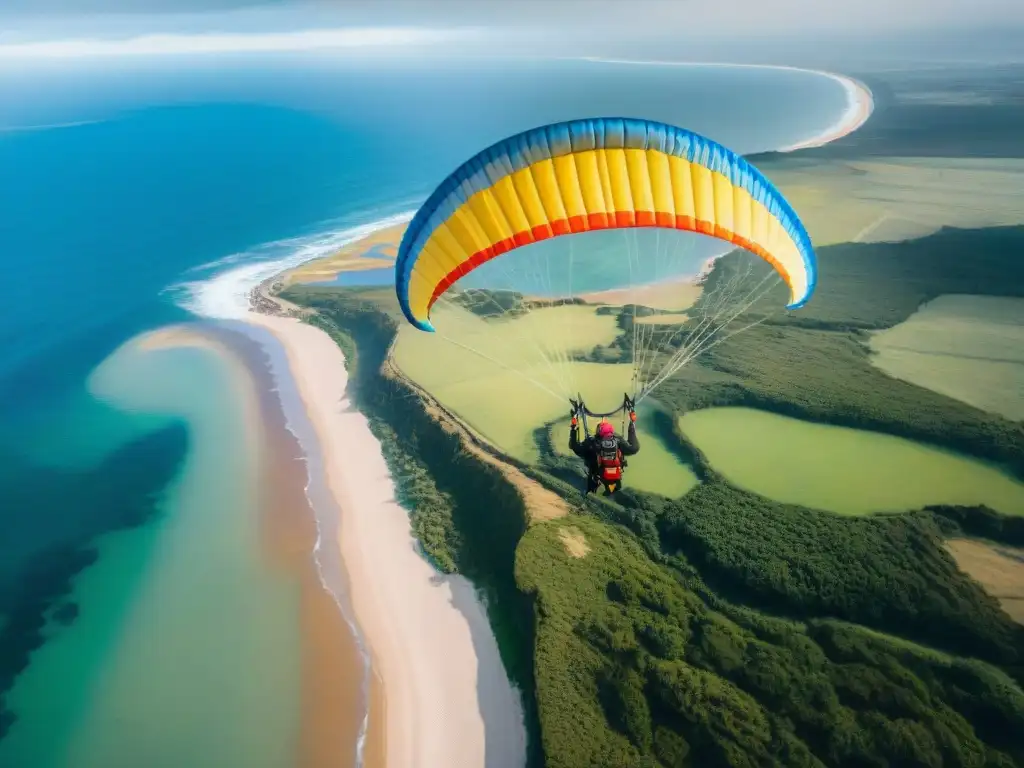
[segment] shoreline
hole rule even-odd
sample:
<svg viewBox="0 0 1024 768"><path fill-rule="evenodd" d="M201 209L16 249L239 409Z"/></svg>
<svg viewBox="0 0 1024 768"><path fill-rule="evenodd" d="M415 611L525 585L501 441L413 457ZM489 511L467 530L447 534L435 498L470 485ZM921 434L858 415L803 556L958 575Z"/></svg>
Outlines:
<svg viewBox="0 0 1024 768"><path fill-rule="evenodd" d="M322 456L326 484L338 510L338 528L333 540L349 583L351 604L370 657L369 732L379 739L380 764L402 768L418 766L521 766L525 763L526 738L521 697L508 680L485 610L472 584L463 577L441 575L419 552L406 511L397 503L387 464L365 416L353 408L347 394L348 377L342 352L326 333L294 318L249 313L243 321L270 333L284 349L288 371L294 381ZM386 564L389 578L381 578L378 569Z"/></svg>
<svg viewBox="0 0 1024 768"><path fill-rule="evenodd" d="M351 604L351 590L343 564L336 561L329 543L336 537L339 514L324 485L323 458L318 451L306 411L293 382L284 349L273 334L250 323L230 321L220 324L227 334L255 348L260 370L260 396L274 416L291 447L290 456L279 456L279 464L301 464L301 481L298 488L303 520L311 530L293 555L309 568L313 588L303 598L327 600L332 617L343 625L338 636L343 642L312 644L316 652L325 654L328 662L347 644L351 645L359 671L355 680L335 678L329 685L314 668L311 688L327 700L348 695L354 689L358 725L347 741L351 749L344 757L330 759L328 750L324 750L308 764L315 766L331 764L373 768L383 765L383 750L375 731L370 733L370 702L373 695L369 655ZM315 725L303 722L303 730L332 743L336 752L338 724L327 715L329 707L313 707ZM310 633L303 633L307 643Z"/></svg>
<svg viewBox="0 0 1024 768"><path fill-rule="evenodd" d="M289 282L290 274L319 261L324 267L409 223L415 211L407 211L337 233L317 236L285 257L227 269L209 279L175 286L191 293L179 303L201 317L232 321L269 333L284 350L283 376L292 378L322 460L323 489L337 512L336 534L323 544L339 558L348 592L356 636L364 638L367 664L363 688L369 700L359 741L366 740L366 753L357 757L357 764L406 766L443 764L454 766L483 764L485 727L472 679L485 668L515 701L499 705L504 720L516 720L519 746L505 746L510 759L488 764L521 766L525 760L525 735L521 700L508 682L487 617L467 580L459 587L476 615L474 620L455 604L453 577L443 577L419 556L406 513L394 500L394 487L377 443L364 416L353 409L346 393L347 375L343 353L325 333L294 318L305 312L274 295L276 287ZM847 89L848 108L833 125L806 140L777 151L786 152L831 142L861 127L874 109L869 89L849 77L811 70L799 70L833 78ZM716 260L733 248L706 259L697 275L664 280L641 289L656 292L686 284L697 290ZM436 616L444 617L449 637L434 637L434 645L424 642L433 632L423 613L433 600ZM384 587L374 577L372 563L387 563L394 576ZM481 655L474 651L473 639L493 647ZM353 484L354 477L373 478L362 490ZM619 62L624 63L688 66L678 62ZM438 588L447 592L447 600L436 601ZM467 626L482 621L477 631L467 633ZM448 674L437 680L442 667Z"/></svg>
<svg viewBox="0 0 1024 768"><path fill-rule="evenodd" d="M865 84L851 77L830 72L820 71L819 73L831 78L844 86L847 96L847 109L838 121L832 126L816 136L778 150L782 153L789 153L804 149L821 147L840 139L856 131L868 121L874 110L874 96Z"/></svg>
<svg viewBox="0 0 1024 768"><path fill-rule="evenodd" d="M134 342L141 352L188 347L200 348L221 358L230 369L234 385L245 403L247 429L252 433L248 445L261 487L256 510L260 554L267 570L295 583L298 593L298 624L300 637L299 729L295 736L295 766L311 768L328 765L343 768L360 765L359 741L364 738L365 692L361 684L364 671L357 633L324 583L316 558L309 558L321 539L318 524L307 490L309 465L298 436L291 427L275 383L272 354L247 329L201 323L165 326L137 337ZM351 751L338 752L339 743L351 745Z"/></svg>
<svg viewBox="0 0 1024 768"><path fill-rule="evenodd" d="M323 569L316 555L321 539L320 523L309 490L311 462L291 421L274 372L277 362L263 344L245 329L215 327L207 332L236 353L249 371L257 391L267 450L262 468L264 491L261 513L266 552L274 567L299 577L300 603L302 714L299 735L298 766L361 766L364 735L366 692L362 684L365 671L360 634L338 602L339 598L325 585ZM349 745L351 749L340 755L338 744Z"/></svg>
<svg viewBox="0 0 1024 768"><path fill-rule="evenodd" d="M282 301L270 296L274 284L286 280L289 273L305 265L336 258L386 231L409 223L416 212L414 208L338 232L315 235L297 240L294 252L284 257L225 270L206 280L188 281L172 286L173 290L188 294L177 302L185 309L201 317L216 319L242 319L251 306L254 291L264 300L274 304ZM616 64L685 67L709 66L748 69L764 69L799 72L829 78L843 86L847 97L847 108L834 123L810 137L784 147L766 152L788 153L825 145L849 135L864 125L874 112L874 96L866 85L849 76L826 71L776 65L736 64L708 62L647 61L590 57L577 57L573 60ZM710 258L695 279L703 277L716 257ZM235 255L204 266L211 269L221 263L229 264Z"/></svg>
<svg viewBox="0 0 1024 768"><path fill-rule="evenodd" d="M637 60L596 57L575 57L574 60L611 64L684 67L714 67L744 69L762 69L805 73L826 77L840 84L846 92L847 103L845 112L832 124L811 137L775 150L763 150L769 152L788 153L804 149L820 147L844 137L860 128L870 117L874 110L874 97L869 88L863 83L850 76L828 71L781 65L742 64L719 62L691 62L660 60Z"/></svg>

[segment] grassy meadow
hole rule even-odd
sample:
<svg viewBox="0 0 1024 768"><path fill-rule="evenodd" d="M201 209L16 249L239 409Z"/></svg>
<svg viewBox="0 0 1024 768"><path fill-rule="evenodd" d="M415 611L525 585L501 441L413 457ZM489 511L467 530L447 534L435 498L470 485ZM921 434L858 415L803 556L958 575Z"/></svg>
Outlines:
<svg viewBox="0 0 1024 768"><path fill-rule="evenodd" d="M872 364L889 375L952 397L976 407L1018 421L1024 420L1024 298L961 295L944 295L927 303L901 324L871 335Z"/></svg>
<svg viewBox="0 0 1024 768"><path fill-rule="evenodd" d="M619 333L614 317L597 315L591 306L562 306L537 309L518 317L485 318L452 304L440 305L431 317L438 333L428 334L407 326L400 329L392 356L399 369L496 446L527 463L537 459L532 430L569 412L568 394L586 390L595 401L615 404L629 387L630 365L605 366L572 360L595 345L611 343Z"/></svg>
<svg viewBox="0 0 1024 768"><path fill-rule="evenodd" d="M770 159L762 168L792 203L808 230L816 247L846 242L893 242L923 237L945 226L980 228L1024 223L1024 210L1019 203L1024 196L1024 160L980 158L913 158L894 157L857 160L808 161L797 158Z"/></svg>
<svg viewBox="0 0 1024 768"><path fill-rule="evenodd" d="M582 392L593 411L609 410L621 403L623 393L633 390L631 364L608 364L571 359L587 355L592 348L611 344L621 332L614 314L599 314L594 306L572 305L537 308L517 317L508 315L486 318L448 302L438 307L432 317L438 332L428 335L410 327L400 327L392 356L399 369L503 452L532 465L541 458L535 430L553 424L555 450L567 455L568 394ZM672 497L685 493L697 481L691 470L663 440L649 430L650 424L642 409L638 424L642 441L642 453L630 463L627 479L631 487Z"/></svg>

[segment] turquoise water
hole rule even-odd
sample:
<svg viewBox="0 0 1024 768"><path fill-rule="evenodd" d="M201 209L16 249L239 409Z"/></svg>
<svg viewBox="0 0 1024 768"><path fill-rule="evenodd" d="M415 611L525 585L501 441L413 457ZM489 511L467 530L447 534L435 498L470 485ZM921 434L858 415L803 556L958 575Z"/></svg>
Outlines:
<svg viewBox="0 0 1024 768"><path fill-rule="evenodd" d="M298 732L299 675L298 586L262 568L256 502L256 469L251 447L256 446L231 368L214 352L191 348L145 352L127 347L106 360L90 378L90 389L110 406L155 418L182 420L189 431L189 451L174 480L161 492L156 519L149 525L101 536L97 563L74 578L71 598L81 606L79 619L53 635L12 689L8 706L20 716L0 746L0 764L43 766L283 765L289 762Z"/></svg>
<svg viewBox="0 0 1024 768"><path fill-rule="evenodd" d="M689 233L663 230L604 230L544 241L517 249L513 257L488 262L458 282L458 286L502 290L513 290L540 296L574 296L588 292L647 285L671 278L696 275L708 258L725 252L732 247L709 237ZM312 285L349 287L394 285L394 268L343 271L331 280L316 282Z"/></svg>
<svg viewBox="0 0 1024 768"><path fill-rule="evenodd" d="M486 64L316 64L292 58L209 60L198 57L187 64L77 65L73 68L0 73L0 249L5 270L4 318L0 332L0 525L0 765L284 765L293 744L298 676L292 585L277 582L262 569L238 417L226 372L210 355L194 350L146 354L115 349L139 332L192 317L188 309L237 308L247 274L326 251L356 226L413 208L463 158L503 136L548 122L598 114L648 117L692 128L746 153L789 144L830 123L844 110L844 93L833 81L801 73L734 69L641 67L573 62L493 62ZM708 247L695 239L681 244L660 268L692 268ZM101 399L89 384L96 369L109 388ZM595 252L607 246L579 237L578 248Z"/></svg>
<svg viewBox="0 0 1024 768"><path fill-rule="evenodd" d="M354 270L341 272L332 280L312 283L311 285L349 287L378 286L394 284L394 269L389 267L381 269Z"/></svg>

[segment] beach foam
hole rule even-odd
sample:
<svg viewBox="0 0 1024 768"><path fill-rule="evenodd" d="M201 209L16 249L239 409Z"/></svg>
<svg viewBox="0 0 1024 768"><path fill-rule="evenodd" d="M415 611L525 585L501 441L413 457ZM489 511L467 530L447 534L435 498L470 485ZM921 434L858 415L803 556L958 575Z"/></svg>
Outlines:
<svg viewBox="0 0 1024 768"><path fill-rule="evenodd" d="M408 210L357 226L264 244L248 251L230 255L192 270L192 274L215 273L211 276L179 283L169 289L179 306L200 316L219 319L242 319L250 307L249 294L262 282L282 272L323 257L381 230L410 221L416 211ZM583 57L584 61L613 64L686 67L709 66L750 69L768 69L798 72L829 78L843 87L846 94L846 109L830 126L803 140L777 150L781 153L822 146L852 133L868 120L874 109L873 95L866 85L850 77L831 72L775 65L729 64L667 61L657 60L648 61ZM705 272L713 262L712 257L705 265Z"/></svg>
<svg viewBox="0 0 1024 768"><path fill-rule="evenodd" d="M215 319L243 319L250 308L250 292L264 281L286 270L328 255L345 246L363 239L380 230L408 222L415 211L406 211L360 225L330 232L269 243L243 253L231 255L192 270L193 273L214 272L212 277L179 283L168 289L179 306L199 316Z"/></svg>

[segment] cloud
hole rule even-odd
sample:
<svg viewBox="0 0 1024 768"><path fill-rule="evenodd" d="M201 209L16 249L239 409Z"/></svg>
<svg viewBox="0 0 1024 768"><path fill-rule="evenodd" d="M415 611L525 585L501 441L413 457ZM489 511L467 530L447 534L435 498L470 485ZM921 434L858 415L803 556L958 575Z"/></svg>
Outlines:
<svg viewBox="0 0 1024 768"><path fill-rule="evenodd" d="M0 59L63 59L89 57L135 56L154 56L221 53L257 53L319 51L388 46L428 45L465 39L472 34L471 30L437 30L401 27L323 29L270 33L149 34L120 39L66 39L0 44Z"/></svg>
<svg viewBox="0 0 1024 768"><path fill-rule="evenodd" d="M851 33L963 26L970 27L1024 23L1024 2L1020 0L303 0L299 2L268 4L263 7L298 14L309 13L334 14L341 24L379 24L382 18L394 24L447 26L460 24L534 29L569 37L595 29L660 36L681 35L695 38L707 33L718 35L798 34L828 31Z"/></svg>
<svg viewBox="0 0 1024 768"><path fill-rule="evenodd" d="M275 6L279 7L296 6L294 0L4 0L0 14L11 16L49 16L61 14L141 14L214 12L244 8Z"/></svg>
<svg viewBox="0 0 1024 768"><path fill-rule="evenodd" d="M321 51L459 41L464 44L450 51L519 52L542 55L614 55L616 46L629 46L628 55L688 59L711 45L739 56L749 47L794 42L828 46L826 38L876 44L882 36L896 37L944 29L963 37L978 29L1024 29L1024 0L684 0L0 0L0 58L63 59L85 57L234 52Z"/></svg>

